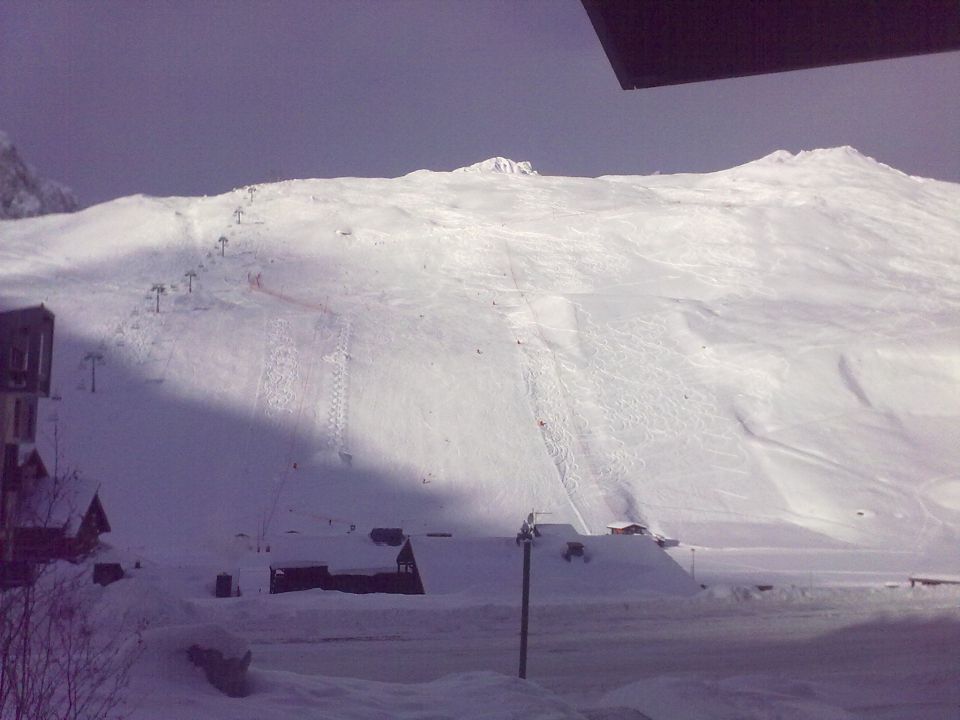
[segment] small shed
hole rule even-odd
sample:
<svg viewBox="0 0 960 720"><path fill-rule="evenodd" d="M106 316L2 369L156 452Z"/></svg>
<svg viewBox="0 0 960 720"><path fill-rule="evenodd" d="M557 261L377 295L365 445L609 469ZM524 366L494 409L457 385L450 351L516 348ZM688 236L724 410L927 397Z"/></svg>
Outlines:
<svg viewBox="0 0 960 720"><path fill-rule="evenodd" d="M614 535L644 535L649 534L649 530L645 525L630 521L618 521L607 524L607 529Z"/></svg>
<svg viewBox="0 0 960 720"><path fill-rule="evenodd" d="M398 547L402 545L405 539L402 528L373 528L370 532L369 536L372 541L379 545L388 545Z"/></svg>

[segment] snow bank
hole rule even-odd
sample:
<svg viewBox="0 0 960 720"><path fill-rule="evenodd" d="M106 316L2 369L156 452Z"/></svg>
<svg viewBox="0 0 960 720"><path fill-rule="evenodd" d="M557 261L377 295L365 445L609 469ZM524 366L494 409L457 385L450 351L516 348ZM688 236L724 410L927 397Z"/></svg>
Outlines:
<svg viewBox="0 0 960 720"><path fill-rule="evenodd" d="M425 684L398 684L300 675L292 673L256 670L256 651L248 675L249 694L242 698L226 697L207 683L202 670L188 661L187 650L194 645L221 651L225 657L242 657L248 648L246 643L215 625L196 625L165 628L144 633L140 657L131 674L128 705L135 720L193 720L197 718L241 720L277 719L360 720L448 718L469 719L523 718L533 720L572 720L582 718L568 703L533 684L486 671L452 675Z"/></svg>
<svg viewBox="0 0 960 720"><path fill-rule="evenodd" d="M673 720L812 720L853 720L856 716L817 699L815 688L803 683L776 683L776 687L767 687L761 683L735 678L716 681L697 678L681 678L666 677L642 681L618 689L606 694L597 706L611 708L631 708L651 718L669 718Z"/></svg>

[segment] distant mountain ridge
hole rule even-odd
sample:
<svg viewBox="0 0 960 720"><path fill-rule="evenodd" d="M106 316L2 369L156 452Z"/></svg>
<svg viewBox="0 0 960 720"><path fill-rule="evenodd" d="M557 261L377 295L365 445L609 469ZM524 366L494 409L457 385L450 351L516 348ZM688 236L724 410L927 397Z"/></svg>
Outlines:
<svg viewBox="0 0 960 720"><path fill-rule="evenodd" d="M4 132L0 131L0 219L16 219L37 216L52 213L73 212L79 208L78 200L70 189L57 182L39 177L33 169L23 161L12 142Z"/></svg>
<svg viewBox="0 0 960 720"><path fill-rule="evenodd" d="M516 175L538 175L539 173L533 169L530 161L523 161L519 162L499 156L497 156L474 164L456 169L452 172L470 172L493 173Z"/></svg>

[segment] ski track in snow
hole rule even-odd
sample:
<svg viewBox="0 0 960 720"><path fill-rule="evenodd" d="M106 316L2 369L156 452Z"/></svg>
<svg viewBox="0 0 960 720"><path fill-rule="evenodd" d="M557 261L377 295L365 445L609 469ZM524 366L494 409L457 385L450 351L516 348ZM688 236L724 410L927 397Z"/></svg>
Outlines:
<svg viewBox="0 0 960 720"><path fill-rule="evenodd" d="M658 506L675 510L679 500L670 481L704 478L695 497L686 488L682 502L687 511L721 514L734 502L746 500L742 481L748 475L748 457L738 433L736 420L725 416L704 384L695 380L696 367L683 354L671 347L665 322L659 318L631 318L612 325L599 325L576 303L571 303L577 326L552 329L573 335L586 358L570 356L564 348L551 346L534 305L518 280L510 247L516 236L502 238L509 277L522 305L504 314L516 333L528 338L521 351L524 386L547 452L557 469L558 478L584 531L601 532L611 517L627 518L646 524ZM563 287L580 286L569 268L578 266L563 262L552 276L553 284Z"/></svg>
<svg viewBox="0 0 960 720"><path fill-rule="evenodd" d="M584 515L584 500L581 496L580 488L582 480L572 449L574 443L572 434L567 427L567 418L562 403L562 395L555 374L550 371L549 351L542 349L535 352L527 347L522 353L523 359L522 373L528 400L539 425L542 439L547 452L557 469L558 477L583 532L590 533L591 523Z"/></svg>
<svg viewBox="0 0 960 720"><path fill-rule="evenodd" d="M341 320L338 331L336 348L329 360L333 365L333 390L329 408L327 424L329 429L330 447L337 452L339 457L343 462L348 463L351 457L346 443L348 416L349 373L349 359L352 324L350 320L346 318Z"/></svg>
<svg viewBox="0 0 960 720"><path fill-rule="evenodd" d="M522 303L523 320L518 321L515 314L507 316L507 322L513 321L519 334L523 334L531 325L537 333L537 349L531 348L530 342L522 346L522 371L527 399L537 420L547 453L556 467L559 481L583 532L590 533L599 520L587 508L588 502L581 489L582 479L574 452L575 439L568 426L569 419L556 367L556 362L542 333L534 310L520 286L508 244L504 242L503 246L509 272L509 277Z"/></svg>
<svg viewBox="0 0 960 720"><path fill-rule="evenodd" d="M693 497L685 482L684 502L689 510L721 511L729 498L742 498L742 481L747 474L748 457L740 439L735 420L721 413L715 398L707 388L691 378L693 367L683 354L671 347L663 320L648 318L632 318L612 326L586 322L585 345L589 350L587 373L568 375L587 387L573 393L578 398L590 392L602 414L599 430L620 442L604 456L610 458L599 474L600 481L619 489L621 494L634 498L641 507L655 509L661 502L675 500L671 485L674 479L700 477L706 481L695 484L700 491Z"/></svg>
<svg viewBox="0 0 960 720"><path fill-rule="evenodd" d="M275 421L282 416L291 414L299 368L299 353L291 333L290 322L284 318L278 317L271 321L268 331L266 362L262 390L263 405L265 414L268 419Z"/></svg>

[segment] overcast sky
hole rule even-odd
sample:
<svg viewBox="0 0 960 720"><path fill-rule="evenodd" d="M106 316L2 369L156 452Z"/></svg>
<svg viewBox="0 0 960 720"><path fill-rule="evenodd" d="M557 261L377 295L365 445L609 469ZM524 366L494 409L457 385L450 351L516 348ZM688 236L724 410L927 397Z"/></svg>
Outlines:
<svg viewBox="0 0 960 720"><path fill-rule="evenodd" d="M542 173L568 175L637 174L710 171L741 164L774 151L848 145L908 173L960 182L960 52L758 77L635 91L622 91L579 0L258 0L115 2L0 0L0 126L41 174L72 186L84 205L139 192L158 195L216 194L244 184L282 178L401 175L416 169L451 169L497 155L529 161Z"/></svg>

